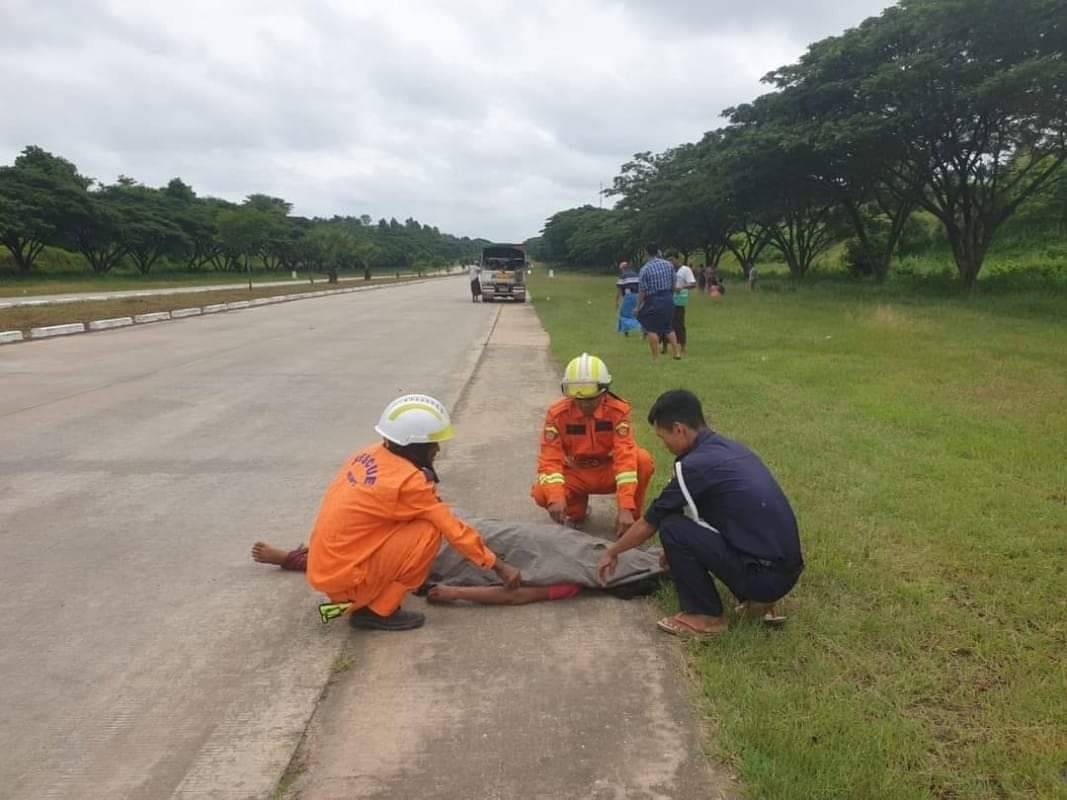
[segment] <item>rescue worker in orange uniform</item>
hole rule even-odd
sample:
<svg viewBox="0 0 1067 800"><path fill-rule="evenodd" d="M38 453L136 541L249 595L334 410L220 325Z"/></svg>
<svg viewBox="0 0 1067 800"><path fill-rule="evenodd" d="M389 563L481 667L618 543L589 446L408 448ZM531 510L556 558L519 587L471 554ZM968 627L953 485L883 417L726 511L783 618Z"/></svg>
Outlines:
<svg viewBox="0 0 1067 800"><path fill-rule="evenodd" d="M626 531L642 513L646 491L654 471L653 457L634 442L631 426L631 405L609 391L612 379L606 365L600 358L584 353L567 364L561 386L564 397L549 408L542 428L537 480L531 491L532 498L558 523L581 523L588 515L588 497L592 494L615 494L618 508L615 527L617 536Z"/></svg>
<svg viewBox="0 0 1067 800"><path fill-rule="evenodd" d="M485 545L477 531L456 517L437 495L433 463L442 442L454 436L448 412L439 401L424 395L406 395L392 402L384 411L375 430L385 441L358 452L343 465L326 492L310 538L307 559L307 580L311 587L327 595L331 602L352 602L350 623L353 627L383 630L407 630L419 627L425 622L425 615L400 608L405 595L424 584L443 537L473 564L493 570L508 589L520 586L520 571L495 556Z"/></svg>

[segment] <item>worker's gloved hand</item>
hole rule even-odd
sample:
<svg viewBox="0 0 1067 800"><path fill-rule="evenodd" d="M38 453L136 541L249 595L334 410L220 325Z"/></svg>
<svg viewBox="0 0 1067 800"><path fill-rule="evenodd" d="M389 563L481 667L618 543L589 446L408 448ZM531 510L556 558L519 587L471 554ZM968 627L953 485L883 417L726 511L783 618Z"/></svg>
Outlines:
<svg viewBox="0 0 1067 800"><path fill-rule="evenodd" d="M627 509L619 509L615 526L615 534L617 538L622 536L635 522L635 516L633 512Z"/></svg>
<svg viewBox="0 0 1067 800"><path fill-rule="evenodd" d="M521 584L521 573L517 568L498 558L493 568L493 570L501 580L505 588L510 590L518 588Z"/></svg>
<svg viewBox="0 0 1067 800"><path fill-rule="evenodd" d="M565 503L562 501L548 503L547 509L549 516L558 524L565 524L566 520L566 516Z"/></svg>

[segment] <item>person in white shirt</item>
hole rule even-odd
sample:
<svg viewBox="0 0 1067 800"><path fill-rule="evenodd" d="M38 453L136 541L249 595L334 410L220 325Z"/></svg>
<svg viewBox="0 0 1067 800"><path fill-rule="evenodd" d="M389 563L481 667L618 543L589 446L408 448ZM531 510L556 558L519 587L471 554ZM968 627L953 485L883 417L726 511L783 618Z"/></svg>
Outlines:
<svg viewBox="0 0 1067 800"><path fill-rule="evenodd" d="M681 354L686 355L687 332L686 327L686 310L689 299L689 291L697 286L696 278L690 267L680 263L678 252L672 251L668 254L668 258L675 270L673 301L674 305L672 323L672 328L677 338Z"/></svg>

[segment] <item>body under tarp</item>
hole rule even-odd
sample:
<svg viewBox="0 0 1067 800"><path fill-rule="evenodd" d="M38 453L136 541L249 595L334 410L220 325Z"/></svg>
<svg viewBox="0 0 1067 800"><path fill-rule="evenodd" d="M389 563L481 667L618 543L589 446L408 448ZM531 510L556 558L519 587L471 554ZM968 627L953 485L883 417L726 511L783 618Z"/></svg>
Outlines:
<svg viewBox="0 0 1067 800"><path fill-rule="evenodd" d="M521 571L524 585L543 586L564 583L576 584L588 588L602 588L596 578L596 567L609 545L608 541L574 529L554 524L519 522L476 517L462 514L462 518L479 532L489 549ZM467 561L444 542L431 568L429 582L451 585L472 586L500 585L495 573L481 569ZM609 589L654 582L666 574L659 562L659 551L634 549L620 555L617 569L607 585Z"/></svg>

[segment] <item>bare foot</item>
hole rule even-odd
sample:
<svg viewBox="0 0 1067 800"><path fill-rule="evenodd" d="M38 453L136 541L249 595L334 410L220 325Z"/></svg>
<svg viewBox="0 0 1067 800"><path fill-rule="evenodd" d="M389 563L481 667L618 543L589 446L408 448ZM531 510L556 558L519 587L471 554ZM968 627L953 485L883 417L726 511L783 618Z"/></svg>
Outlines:
<svg viewBox="0 0 1067 800"><path fill-rule="evenodd" d="M272 546L263 542L256 542L253 546L251 552L253 560L259 563L270 564L279 566L283 564L289 552Z"/></svg>
<svg viewBox="0 0 1067 800"><path fill-rule="evenodd" d="M452 587L436 585L427 592L427 601L431 603L435 603L439 604L455 602L457 600L456 593L452 591Z"/></svg>

